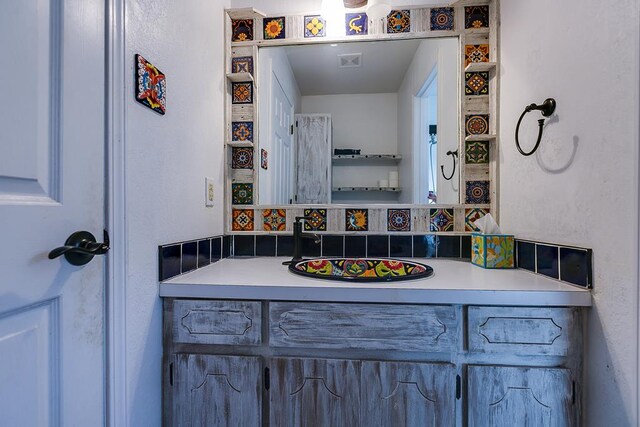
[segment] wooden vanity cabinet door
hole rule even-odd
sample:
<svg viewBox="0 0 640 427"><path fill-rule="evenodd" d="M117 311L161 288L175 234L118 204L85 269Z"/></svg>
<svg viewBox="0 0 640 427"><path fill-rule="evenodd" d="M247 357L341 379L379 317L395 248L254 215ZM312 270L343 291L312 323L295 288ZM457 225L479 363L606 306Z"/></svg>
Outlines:
<svg viewBox="0 0 640 427"><path fill-rule="evenodd" d="M360 425L360 378L361 362L352 360L309 359L289 358L276 358L271 360L270 377L270 426L341 427L356 427Z"/></svg>
<svg viewBox="0 0 640 427"><path fill-rule="evenodd" d="M256 357L222 356L199 354L176 354L176 367L174 378L174 397L173 426L187 426L198 427L202 426L231 427L259 427L262 422L262 389L261 360Z"/></svg>
<svg viewBox="0 0 640 427"><path fill-rule="evenodd" d="M468 370L468 407L469 427L536 427L540 426L551 427L575 426L575 409L573 403L573 385L569 369L558 368L470 366Z"/></svg>
<svg viewBox="0 0 640 427"><path fill-rule="evenodd" d="M375 362L363 362L361 379L362 385L362 426L399 426L410 427L414 426L429 427L454 426L456 421L455 402L455 371L453 365L444 363Z"/></svg>

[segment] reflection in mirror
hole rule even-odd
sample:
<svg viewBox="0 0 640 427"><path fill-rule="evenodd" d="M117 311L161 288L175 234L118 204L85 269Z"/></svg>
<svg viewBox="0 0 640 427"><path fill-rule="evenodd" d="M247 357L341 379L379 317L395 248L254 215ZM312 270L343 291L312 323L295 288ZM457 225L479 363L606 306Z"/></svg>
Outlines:
<svg viewBox="0 0 640 427"><path fill-rule="evenodd" d="M271 47L260 47L258 59L259 105L259 145L269 156L268 169L260 168L258 198L261 205L354 203L459 204L458 158L454 174L452 156L445 154L458 149L459 141L459 50L457 38L440 38Z"/></svg>

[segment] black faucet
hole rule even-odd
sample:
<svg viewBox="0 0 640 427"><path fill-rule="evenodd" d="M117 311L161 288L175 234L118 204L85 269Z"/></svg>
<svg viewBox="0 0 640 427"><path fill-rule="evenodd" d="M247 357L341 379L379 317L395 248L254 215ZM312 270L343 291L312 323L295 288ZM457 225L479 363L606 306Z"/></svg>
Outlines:
<svg viewBox="0 0 640 427"><path fill-rule="evenodd" d="M293 226L293 256L291 260L283 262L283 265L287 265L302 260L302 238L314 239L314 243L319 244L321 240L317 234L311 233L306 233L302 231L302 220L308 221L314 218L301 216L296 216Z"/></svg>

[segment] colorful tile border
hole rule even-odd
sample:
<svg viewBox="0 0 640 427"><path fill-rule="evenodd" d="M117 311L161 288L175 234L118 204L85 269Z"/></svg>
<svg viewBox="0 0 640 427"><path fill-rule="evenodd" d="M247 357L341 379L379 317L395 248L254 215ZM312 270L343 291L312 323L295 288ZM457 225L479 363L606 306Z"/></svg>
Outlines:
<svg viewBox="0 0 640 427"><path fill-rule="evenodd" d="M274 17L270 18L263 18L263 35L265 40L269 40L284 39L286 36L286 28L285 17Z"/></svg>
<svg viewBox="0 0 640 427"><path fill-rule="evenodd" d="M411 231L411 209L387 209L387 231Z"/></svg>
<svg viewBox="0 0 640 427"><path fill-rule="evenodd" d="M345 13L345 33L347 36L364 35L368 35L368 18L366 13Z"/></svg>
<svg viewBox="0 0 640 427"><path fill-rule="evenodd" d="M144 106L162 115L166 113L166 76L154 65L145 59L142 55L136 54L135 59L136 68L135 73L135 100Z"/></svg>
<svg viewBox="0 0 640 427"><path fill-rule="evenodd" d="M465 184L465 202L468 204L490 204L490 181L486 180L479 180L475 181L467 181Z"/></svg>
<svg viewBox="0 0 640 427"><path fill-rule="evenodd" d="M261 162L261 168L265 170L269 169L268 168L268 154L267 150L263 149L261 149L261 158L260 156Z"/></svg>
<svg viewBox="0 0 640 427"><path fill-rule="evenodd" d="M359 208L355 209L345 209L345 231L368 231L369 226L369 222L368 209L362 209Z"/></svg>
<svg viewBox="0 0 640 427"><path fill-rule="evenodd" d="M465 136L476 135L489 134L489 114L475 114L471 115L465 115Z"/></svg>
<svg viewBox="0 0 640 427"><path fill-rule="evenodd" d="M263 230L268 231L286 231L286 209L266 209L262 211L263 223Z"/></svg>
<svg viewBox="0 0 640 427"><path fill-rule="evenodd" d="M253 82L232 82L232 104L253 104Z"/></svg>
<svg viewBox="0 0 640 427"><path fill-rule="evenodd" d="M465 45L465 67L472 63L489 62L489 44L475 44L471 45Z"/></svg>
<svg viewBox="0 0 640 427"><path fill-rule="evenodd" d="M232 205L253 205L253 200L254 189L252 183L232 183Z"/></svg>
<svg viewBox="0 0 640 427"><path fill-rule="evenodd" d="M231 42L237 42L252 41L254 37L253 36L253 27L254 23L253 19L239 19L235 20L232 20L232 31Z"/></svg>
<svg viewBox="0 0 640 427"><path fill-rule="evenodd" d="M430 27L431 31L449 31L454 30L454 25L455 9L452 7L443 7L439 8L432 8L430 12Z"/></svg>
<svg viewBox="0 0 640 427"><path fill-rule="evenodd" d="M309 231L327 231L327 209L304 209L304 216L312 219L304 221L304 230Z"/></svg>
<svg viewBox="0 0 640 427"><path fill-rule="evenodd" d="M252 75L254 74L253 57L251 56L245 56L241 57L236 57L232 58L231 71L233 73L249 73Z"/></svg>
<svg viewBox="0 0 640 427"><path fill-rule="evenodd" d="M254 231L254 213L253 209L232 209L232 231Z"/></svg>
<svg viewBox="0 0 640 427"><path fill-rule="evenodd" d="M465 144L465 163L470 164L489 164L489 150L490 150L488 141L467 141Z"/></svg>
<svg viewBox="0 0 640 427"><path fill-rule="evenodd" d="M473 208L469 209L465 209L465 232L476 232L480 230L474 225L475 221L485 216L491 210L482 208Z"/></svg>
<svg viewBox="0 0 640 427"><path fill-rule="evenodd" d="M232 122L232 135L231 140L235 142L253 142L253 122L247 121L245 122Z"/></svg>
<svg viewBox="0 0 640 427"><path fill-rule="evenodd" d="M304 16L304 38L318 38L326 36L326 20L319 15L310 15L308 16Z"/></svg>
<svg viewBox="0 0 640 427"><path fill-rule="evenodd" d="M430 209L430 230L434 232L441 232L454 231L454 209Z"/></svg>
<svg viewBox="0 0 640 427"><path fill-rule="evenodd" d="M489 28L489 5L480 5L478 6L467 6L464 8L465 12L465 29Z"/></svg>
<svg viewBox="0 0 640 427"><path fill-rule="evenodd" d="M253 169L253 147L232 147L232 169Z"/></svg>
<svg viewBox="0 0 640 427"><path fill-rule="evenodd" d="M387 19L387 33L391 34L408 33L411 31L411 25L410 10L393 10L388 14Z"/></svg>
<svg viewBox="0 0 640 427"><path fill-rule="evenodd" d="M489 72L465 72L465 95L470 96L489 95Z"/></svg>
<svg viewBox="0 0 640 427"><path fill-rule="evenodd" d="M165 281L181 274L201 268L225 258L229 257L231 253L231 244L233 240L231 236L226 236L221 235L195 240L174 243L158 246L158 275L159 281Z"/></svg>

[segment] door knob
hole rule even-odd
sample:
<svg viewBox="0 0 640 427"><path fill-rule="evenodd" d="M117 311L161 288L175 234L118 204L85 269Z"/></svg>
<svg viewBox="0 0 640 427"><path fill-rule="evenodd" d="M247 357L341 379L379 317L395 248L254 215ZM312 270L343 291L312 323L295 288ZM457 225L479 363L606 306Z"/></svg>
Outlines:
<svg viewBox="0 0 640 427"><path fill-rule="evenodd" d="M67 239L64 246L53 249L48 255L48 259L54 259L62 255L70 264L78 266L84 265L91 261L95 255L102 255L107 253L110 248L110 244L108 232L104 229L104 243L97 242L95 238L90 232L84 231L78 231L71 234Z"/></svg>

